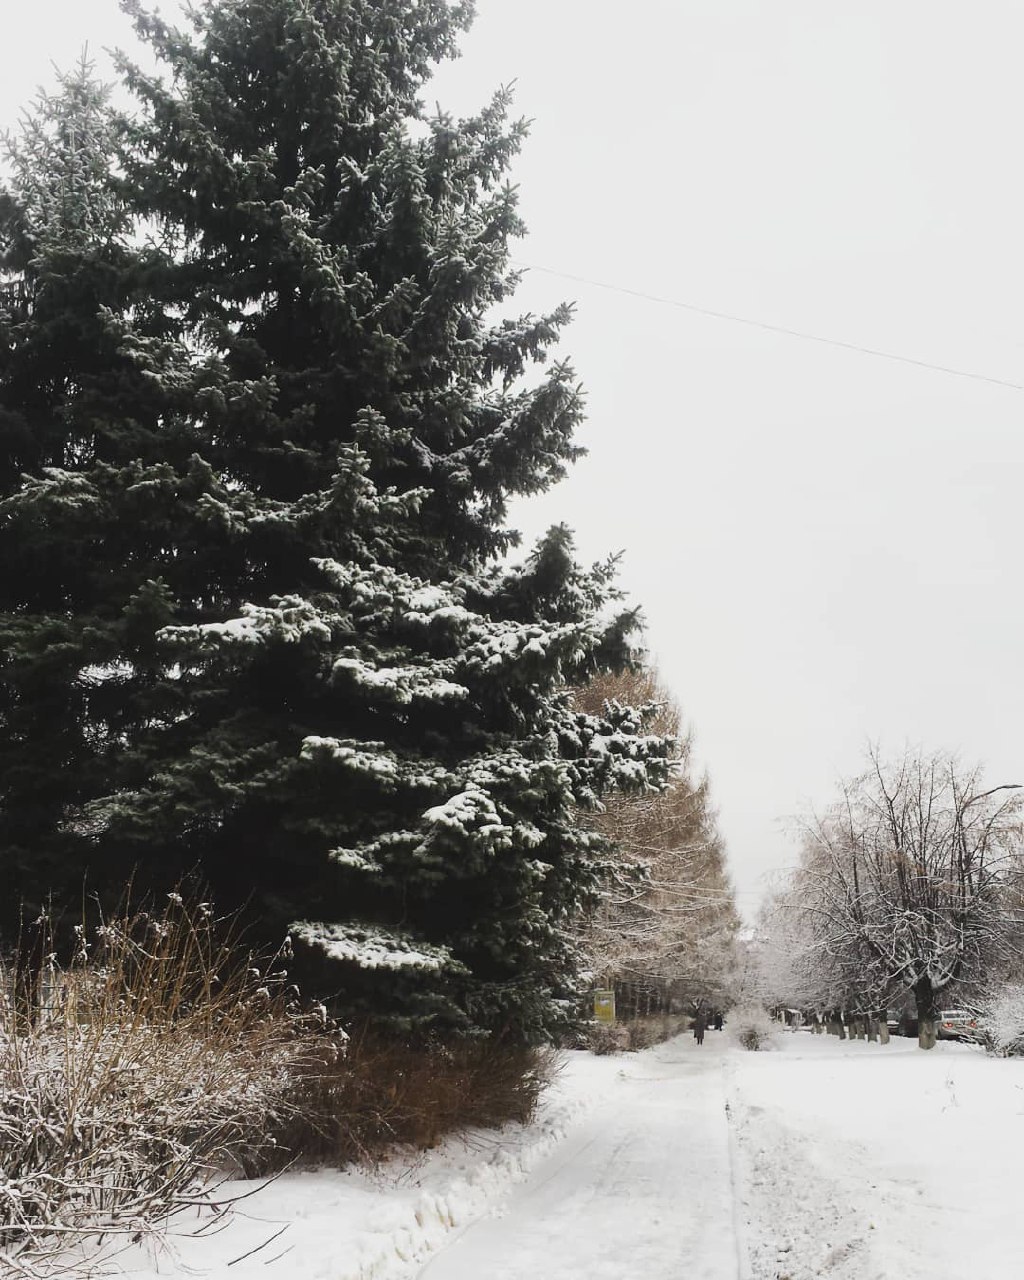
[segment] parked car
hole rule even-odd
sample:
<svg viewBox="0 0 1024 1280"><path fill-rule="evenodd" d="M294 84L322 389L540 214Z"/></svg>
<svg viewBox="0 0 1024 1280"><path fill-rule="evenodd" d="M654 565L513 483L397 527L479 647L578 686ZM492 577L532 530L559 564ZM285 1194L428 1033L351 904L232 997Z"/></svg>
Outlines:
<svg viewBox="0 0 1024 1280"><path fill-rule="evenodd" d="M974 1041L978 1038L977 1018L970 1011L962 1009L949 1009L939 1011L936 1026L936 1034L939 1039L964 1040Z"/></svg>

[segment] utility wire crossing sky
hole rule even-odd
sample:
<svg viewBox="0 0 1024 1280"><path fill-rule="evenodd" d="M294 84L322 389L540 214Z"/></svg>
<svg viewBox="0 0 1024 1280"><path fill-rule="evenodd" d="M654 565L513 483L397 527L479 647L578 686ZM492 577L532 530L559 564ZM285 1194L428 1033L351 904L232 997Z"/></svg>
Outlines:
<svg viewBox="0 0 1024 1280"><path fill-rule="evenodd" d="M973 371L952 367L803 330L799 330L703 306L678 299L659 296L624 286L516 260L516 266L569 281L588 285L659 304L674 307L711 318L751 326L765 331L848 350L872 357L890 360L958 377L976 380L1024 392L1024 384Z"/></svg>

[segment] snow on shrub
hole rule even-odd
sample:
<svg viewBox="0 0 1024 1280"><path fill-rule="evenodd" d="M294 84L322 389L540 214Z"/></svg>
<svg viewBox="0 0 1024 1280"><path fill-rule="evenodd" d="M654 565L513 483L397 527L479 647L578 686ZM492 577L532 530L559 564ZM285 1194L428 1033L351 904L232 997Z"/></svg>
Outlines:
<svg viewBox="0 0 1024 1280"><path fill-rule="evenodd" d="M26 1275L42 1271L66 1250L102 1238L116 1242L145 1233L154 1223L214 1196L211 1179L225 1172L251 1172L261 1166L294 1105L295 1083L314 1061L337 1056L340 1040L319 1015L301 1015L285 984L286 976L279 966L259 964L217 926L207 905L192 911L173 894L165 912L138 912L77 933L77 954L70 966L60 967L51 950L46 922L41 922L34 949L35 963L0 971L0 1271L6 1261Z"/></svg>
<svg viewBox="0 0 1024 1280"><path fill-rule="evenodd" d="M770 1046L770 1038L774 1025L766 1011L759 1006L751 1005L737 1008L731 1011L728 1024L731 1035L742 1048L752 1051L757 1051Z"/></svg>
<svg viewBox="0 0 1024 1280"><path fill-rule="evenodd" d="M622 1025L609 1025L595 1022L588 1025L587 1046L595 1055L609 1055L627 1051L630 1047L630 1037L628 1029Z"/></svg>
<svg viewBox="0 0 1024 1280"><path fill-rule="evenodd" d="M1003 1056L1024 1055L1024 984L1008 984L991 993L982 1003L979 1012L979 1024L983 1041L990 1050Z"/></svg>

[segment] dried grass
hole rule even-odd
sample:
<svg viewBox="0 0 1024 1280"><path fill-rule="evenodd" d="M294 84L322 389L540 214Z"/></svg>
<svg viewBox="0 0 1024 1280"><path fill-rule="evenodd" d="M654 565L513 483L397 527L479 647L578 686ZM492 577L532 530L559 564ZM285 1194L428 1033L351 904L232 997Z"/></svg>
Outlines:
<svg viewBox="0 0 1024 1280"><path fill-rule="evenodd" d="M378 1161L397 1145L432 1148L445 1134L530 1120L557 1062L554 1053L474 1038L450 1044L406 1042L365 1028L349 1038L329 1021L322 1007L302 1011L280 955L262 964L249 953L242 939L204 903L191 908L175 893L161 912L137 911L77 932L77 953L67 965L57 963L46 921L38 922L34 966L0 969L0 1269L31 1276L94 1270L120 1245L160 1233L177 1212L203 1204L224 1207L218 1181L230 1176L267 1177L295 1163L310 1165Z"/></svg>
<svg viewBox="0 0 1024 1280"><path fill-rule="evenodd" d="M321 1018L300 1013L279 960L260 965L202 903L193 910L175 894L161 913L142 911L77 931L77 952L69 966L60 966L50 947L47 921L38 922L35 952L44 958L31 975L9 969L0 976L0 1240L8 1263L28 1273L43 1271L69 1248L84 1242L138 1237L172 1214L209 1196L211 1178L226 1171L249 1171L264 1165L293 1109L296 1078L314 1064L338 1057L338 1038Z"/></svg>

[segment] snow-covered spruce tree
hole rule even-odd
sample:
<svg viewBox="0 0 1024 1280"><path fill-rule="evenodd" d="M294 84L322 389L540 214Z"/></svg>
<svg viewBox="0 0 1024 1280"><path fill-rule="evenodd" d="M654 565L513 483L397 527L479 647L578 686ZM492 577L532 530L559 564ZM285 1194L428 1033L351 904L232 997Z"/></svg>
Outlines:
<svg viewBox="0 0 1024 1280"><path fill-rule="evenodd" d="M0 925L11 926L23 902L32 916L50 889L66 881L76 863L76 839L61 826L69 807L89 796L101 747L89 725L90 680L79 676L97 650L106 662L124 642L99 640L97 612L109 601L104 625L116 624L126 599L111 582L130 555L131 537L98 545L114 525L101 520L93 478L116 459L138 456L148 382L124 354L106 319L107 308L124 309L138 285L139 254L129 246L131 217L112 175L120 134L104 88L85 59L51 94L40 94L7 144L7 185L0 189L0 522L0 876Z"/></svg>
<svg viewBox="0 0 1024 1280"><path fill-rule="evenodd" d="M516 537L504 524L508 497L546 488L573 458L582 401L570 368L558 364L534 387L519 384L527 365L543 359L569 314L494 321L493 311L514 289L507 244L522 230L505 172L522 138L503 93L475 120L427 119L417 97L434 62L451 54L470 7L433 0L231 0L197 5L187 34L128 4L138 29L171 73L167 82L123 66L142 108L125 141L123 187L135 218L156 240L134 268L145 281L144 301L127 296L102 314L138 379L125 386L117 451L53 472L35 471L7 505L12 551L45 516L54 577L27 610L42 625L59 610L74 620L63 679L90 691L83 731L94 753L65 783L63 819L53 829L69 884L84 870L102 887L134 870L138 887L154 886L196 866L222 905L241 903L269 939L291 929L305 971L344 1008L415 1027L482 1028L531 1039L553 1030L572 1008L574 957L569 922L596 887L595 837L577 827L574 813L611 787L661 785L667 744L626 707L602 718L572 711L567 686L627 661L634 615L614 612L611 567L580 571L566 530L556 528L517 570L498 562ZM70 545L86 548L90 587L59 573Z"/></svg>

